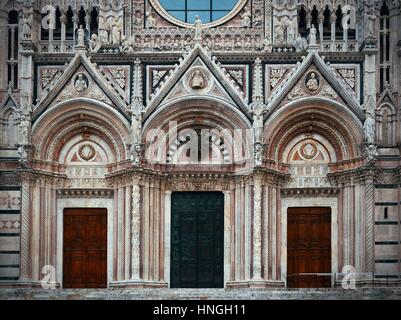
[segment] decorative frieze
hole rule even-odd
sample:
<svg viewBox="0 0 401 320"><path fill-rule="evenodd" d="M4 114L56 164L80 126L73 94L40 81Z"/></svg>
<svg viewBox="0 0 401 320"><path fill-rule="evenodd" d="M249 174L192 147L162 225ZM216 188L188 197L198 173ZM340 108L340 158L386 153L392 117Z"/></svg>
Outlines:
<svg viewBox="0 0 401 320"><path fill-rule="evenodd" d="M281 193L283 197L333 197L338 195L340 190L339 188L285 188L281 190Z"/></svg>
<svg viewBox="0 0 401 320"><path fill-rule="evenodd" d="M114 191L110 189L60 189L62 190L57 190L57 197L60 198L113 198L114 194Z"/></svg>

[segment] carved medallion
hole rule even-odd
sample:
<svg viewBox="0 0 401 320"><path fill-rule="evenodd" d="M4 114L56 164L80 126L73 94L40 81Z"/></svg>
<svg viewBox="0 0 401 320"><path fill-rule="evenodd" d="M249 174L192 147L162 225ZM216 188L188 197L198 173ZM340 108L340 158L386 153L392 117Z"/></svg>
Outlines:
<svg viewBox="0 0 401 320"><path fill-rule="evenodd" d="M89 144L85 144L79 147L78 153L81 158L86 161L88 161L94 158L96 154L96 152L93 146Z"/></svg>
<svg viewBox="0 0 401 320"><path fill-rule="evenodd" d="M315 93L320 89L321 79L320 81L320 76L317 72L311 71L313 72L309 72L305 77L305 88L311 93Z"/></svg>
<svg viewBox="0 0 401 320"><path fill-rule="evenodd" d="M188 84L191 88L196 90L203 89L204 89L208 87L208 79L205 73L200 69L195 69L191 74L188 80Z"/></svg>
<svg viewBox="0 0 401 320"><path fill-rule="evenodd" d="M74 82L74 86L75 90L79 93L83 93L86 92L89 86L89 81L87 77L84 73L79 73L75 78Z"/></svg>
<svg viewBox="0 0 401 320"><path fill-rule="evenodd" d="M309 160L309 159L313 159L317 154L317 150L318 152L316 145L313 144L308 142L301 146L300 150L301 152L302 157Z"/></svg>

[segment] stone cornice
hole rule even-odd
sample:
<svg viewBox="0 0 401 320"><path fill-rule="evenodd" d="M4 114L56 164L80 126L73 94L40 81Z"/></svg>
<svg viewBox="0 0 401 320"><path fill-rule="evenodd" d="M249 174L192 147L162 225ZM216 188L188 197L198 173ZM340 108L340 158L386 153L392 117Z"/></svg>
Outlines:
<svg viewBox="0 0 401 320"><path fill-rule="evenodd" d="M366 166L361 168L344 171L332 173L329 173L327 176L333 186L350 185L361 183L365 183L374 182L378 180L380 169L376 167L372 166Z"/></svg>

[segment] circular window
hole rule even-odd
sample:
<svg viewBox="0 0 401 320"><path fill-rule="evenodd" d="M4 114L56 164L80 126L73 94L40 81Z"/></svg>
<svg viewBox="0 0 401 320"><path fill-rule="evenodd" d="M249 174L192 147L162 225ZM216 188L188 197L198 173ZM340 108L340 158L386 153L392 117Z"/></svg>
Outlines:
<svg viewBox="0 0 401 320"><path fill-rule="evenodd" d="M221 24L234 17L243 8L247 1L248 0L150 0L151 4L158 12L161 16L175 24L182 26L189 27L193 25L197 15L201 18L202 22L205 26L212 27Z"/></svg>

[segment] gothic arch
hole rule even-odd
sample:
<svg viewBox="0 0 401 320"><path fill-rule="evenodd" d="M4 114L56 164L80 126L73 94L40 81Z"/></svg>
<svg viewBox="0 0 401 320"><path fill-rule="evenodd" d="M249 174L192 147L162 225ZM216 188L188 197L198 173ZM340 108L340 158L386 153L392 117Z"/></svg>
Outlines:
<svg viewBox="0 0 401 320"><path fill-rule="evenodd" d="M321 137L319 143L326 145L328 149L332 148L332 150L330 158L332 162L340 162L355 159L361 157L359 147L363 140L363 131L361 122L342 108L336 108L331 104L320 101L320 103L312 102L294 103L283 107L279 109L266 121L264 128L264 138L267 145L267 158L279 162L286 162L283 155L287 147L293 140L300 136L311 137L317 136Z"/></svg>
<svg viewBox="0 0 401 320"><path fill-rule="evenodd" d="M0 145L11 147L15 147L17 140L18 129L17 127L18 119L17 112L10 106L6 106L0 113Z"/></svg>
<svg viewBox="0 0 401 320"><path fill-rule="evenodd" d="M214 151L221 153L222 164L232 164L238 160L243 159L249 156L250 146L252 145L251 124L241 111L237 110L228 109L226 105L211 100L203 99L191 99L162 107L145 122L142 138L144 144L148 146L145 152L145 157L148 163L154 163L169 164L170 160L179 158L178 154L183 153L179 148L184 146L191 138L186 141L188 134L187 132L191 130L210 130L211 147Z"/></svg>
<svg viewBox="0 0 401 320"><path fill-rule="evenodd" d="M128 142L129 132L129 124L126 119L122 117L118 111L100 102L87 99L75 99L77 100L61 103L48 110L37 119L32 128L32 142L35 147L33 157L34 161L40 159L40 166L44 165L44 169L57 170L62 170L58 166L66 161L65 155L67 146L72 140L82 142L86 141L90 144L99 147L100 152L106 151L107 157L107 163L110 164L121 162L127 159L128 150L126 146Z"/></svg>
<svg viewBox="0 0 401 320"><path fill-rule="evenodd" d="M397 113L395 108L392 104L386 103L382 103L376 111L376 140L383 146L392 146L396 143Z"/></svg>

